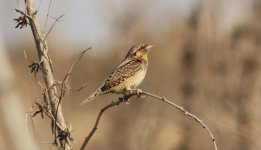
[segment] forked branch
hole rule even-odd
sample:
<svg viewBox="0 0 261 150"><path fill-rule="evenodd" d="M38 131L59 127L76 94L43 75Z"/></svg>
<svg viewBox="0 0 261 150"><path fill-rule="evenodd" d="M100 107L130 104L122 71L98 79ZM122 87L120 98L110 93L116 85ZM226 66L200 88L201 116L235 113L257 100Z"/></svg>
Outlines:
<svg viewBox="0 0 261 150"><path fill-rule="evenodd" d="M67 82L69 78L72 74L75 67L81 59L86 52L92 48L90 47L88 48L82 52L79 56L73 63L70 68L68 73L65 76L62 82L58 83L61 85L60 94L58 102L56 109L56 113L55 113L56 115L54 119L55 123L57 120L59 108L61 104L63 98L67 92L71 90L71 88L69 87ZM79 91L85 88L87 84L83 84L77 91ZM55 138L56 136L57 138L56 133L57 126L54 126L54 132ZM69 136L69 139L70 137L72 142L73 140L74 139ZM67 130L69 131L71 130ZM69 133L71 132L67 132Z"/></svg>
<svg viewBox="0 0 261 150"><path fill-rule="evenodd" d="M113 101L108 105L102 108L99 113L95 123L94 126L91 131L88 135L89 136L86 136L84 141L82 145L80 150L84 150L89 141L95 132L98 128L98 125L100 121L101 117L106 110L114 106L118 105L123 102L126 102L133 96L137 94L131 94L133 95L128 95L122 98L120 98L116 101Z"/></svg>
<svg viewBox="0 0 261 150"><path fill-rule="evenodd" d="M57 129L58 136L60 135L64 135L64 133L67 133L65 137L55 137L55 143L58 138L59 140L56 146L60 149L71 149L70 142L71 141L68 130L69 130L66 124L61 107L62 106L58 104L59 100L57 96L57 89L53 75L51 59L48 55L48 46L44 35L41 29L40 23L39 22L37 18L37 12L33 4L33 0L25 0L25 9L23 12L19 5L20 10L15 10L22 15L22 16L17 19L18 24L17 28L18 27L22 28L28 24L30 25L35 42L39 59L39 62L34 64L39 65L39 66L34 69L33 70L37 72L41 69L43 77L45 84L44 101L46 106L51 106L45 110L48 110L47 114L49 114L52 119L52 123L58 130ZM36 65L34 65L30 67L34 67ZM54 122L54 118L55 116L55 120Z"/></svg>
<svg viewBox="0 0 261 150"><path fill-rule="evenodd" d="M111 102L110 104L102 108L99 113L93 128L92 129L90 133L86 136L84 141L81 147L81 150L84 150L89 141L94 134L97 129L98 129L98 125L102 115L106 110L113 107L114 106L118 105L123 102L128 101L132 96L136 96L141 97L148 96L161 101L177 109L183 113L184 113L184 115L188 116L195 120L198 123L205 129L206 129L213 143L214 149L215 150L217 150L217 146L215 138L213 135L213 134L209 127L200 119L195 115L187 111L182 107L169 100L164 97L161 97L157 95L147 92L140 92L138 93L133 93L132 95L126 96L122 98L119 98L119 100Z"/></svg>

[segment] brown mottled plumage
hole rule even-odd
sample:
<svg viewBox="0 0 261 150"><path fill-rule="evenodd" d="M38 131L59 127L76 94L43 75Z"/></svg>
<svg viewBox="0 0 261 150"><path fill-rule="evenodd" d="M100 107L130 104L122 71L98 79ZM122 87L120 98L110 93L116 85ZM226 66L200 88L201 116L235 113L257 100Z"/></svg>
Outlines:
<svg viewBox="0 0 261 150"><path fill-rule="evenodd" d="M106 91L113 87L118 85L127 79L132 76L143 67L141 66L142 62L143 61L138 60L134 60L129 62L117 69L115 69L115 71L111 73L107 80L106 80L104 84L101 88L101 90L105 92Z"/></svg>
<svg viewBox="0 0 261 150"><path fill-rule="evenodd" d="M152 46L151 45L143 44L137 44L132 47L127 54L125 58L118 67L117 66L114 70L105 81L100 88L99 88L85 100L80 104L82 105L92 100L96 97L103 94L110 93L126 94L129 90L132 90L136 88L143 80L146 74L147 69L148 65L148 53L150 49Z"/></svg>

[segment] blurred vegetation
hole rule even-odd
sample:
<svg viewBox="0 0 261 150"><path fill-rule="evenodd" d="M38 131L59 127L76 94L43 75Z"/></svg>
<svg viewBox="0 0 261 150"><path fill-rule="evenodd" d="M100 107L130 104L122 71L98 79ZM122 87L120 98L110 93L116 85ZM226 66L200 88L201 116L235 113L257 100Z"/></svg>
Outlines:
<svg viewBox="0 0 261 150"><path fill-rule="evenodd" d="M122 59L130 46L139 42L143 42L155 45L149 56L149 71L140 89L170 98L201 118L212 130L216 138L219 149L226 150L254 150L261 149L261 126L260 114L261 98L261 50L261 25L261 1L254 1L252 14L244 21L232 26L229 31L219 27L218 18L215 14L217 9L212 9L202 1L195 6L187 18L174 19L167 31L162 32L157 29L158 24L147 24L145 20L141 20L142 9L133 10L129 9L116 16L112 16L111 27L115 34L116 41L112 40L110 45L104 45L104 49L109 49L106 54L93 55L95 48L87 53L76 68L71 79L72 87L78 88L83 83L87 81L88 85L86 89L80 92L71 93L63 102L63 106L65 118L72 124L73 128L72 134L77 142L75 149L79 148L84 138L91 129L93 125L100 108L117 98L117 95L105 95L98 98L87 106L81 107L78 104L99 86L111 71ZM123 104L107 112L103 117L99 128L87 147L94 150L99 149L113 150L117 149L122 150L156 150L160 149L165 150L177 149L182 150L210 150L213 146L206 132L196 123L179 112L157 101L147 98L130 101L129 105ZM20 95L24 110L29 110L34 102L41 93L41 89L35 82L27 67L31 60L37 60L34 44L30 42L17 45L7 45L8 55L15 77L15 88ZM56 79L62 79L67 72L73 60L78 55L80 51L67 51L63 44L52 38L49 42L50 55L53 61ZM50 123L38 116L34 118L35 130L35 139L41 149L53 149L53 145L44 142L51 142ZM5 130L0 130L2 135L7 135L3 146L12 149L11 143L16 144ZM23 49L28 53L29 60L25 60ZM1 121L1 128L6 129L5 124ZM29 121L30 132L34 132ZM81 49L75 45L74 50ZM120 15L129 17L122 19ZM220 7L217 5L212 8Z"/></svg>

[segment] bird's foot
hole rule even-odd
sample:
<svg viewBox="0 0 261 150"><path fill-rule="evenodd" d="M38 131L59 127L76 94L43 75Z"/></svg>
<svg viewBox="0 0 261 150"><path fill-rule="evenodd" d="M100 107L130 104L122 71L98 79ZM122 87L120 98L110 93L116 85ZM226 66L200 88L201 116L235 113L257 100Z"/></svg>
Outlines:
<svg viewBox="0 0 261 150"><path fill-rule="evenodd" d="M143 96L142 93L143 91L140 89L134 89L136 90L135 93L138 99L139 98L145 98L144 94Z"/></svg>
<svg viewBox="0 0 261 150"><path fill-rule="evenodd" d="M135 95L140 96L142 92L142 90L140 89L132 89L128 88L126 89L128 93L127 95Z"/></svg>
<svg viewBox="0 0 261 150"><path fill-rule="evenodd" d="M132 96L136 96L138 98L145 98L144 94L143 96L142 94L142 90L140 89L126 89L126 93L124 94L123 98L122 98L125 103L128 104L130 103L131 99Z"/></svg>
<svg viewBox="0 0 261 150"><path fill-rule="evenodd" d="M142 93L143 91L140 89L133 89L131 90L132 94L131 92L132 95L136 95L137 98L145 98L144 94L143 96Z"/></svg>

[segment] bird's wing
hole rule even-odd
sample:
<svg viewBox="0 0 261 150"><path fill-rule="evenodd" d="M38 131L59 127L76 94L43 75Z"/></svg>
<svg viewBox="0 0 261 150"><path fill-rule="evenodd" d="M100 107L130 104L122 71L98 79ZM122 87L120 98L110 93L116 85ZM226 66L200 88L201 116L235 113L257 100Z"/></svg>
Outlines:
<svg viewBox="0 0 261 150"><path fill-rule="evenodd" d="M116 86L121 83L127 78L132 76L141 69L142 65L142 61L136 59L131 61L130 61L124 65L120 66L122 67L117 68L112 72L104 83L104 84L101 88L102 91L105 91L111 88L112 87Z"/></svg>

